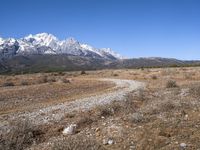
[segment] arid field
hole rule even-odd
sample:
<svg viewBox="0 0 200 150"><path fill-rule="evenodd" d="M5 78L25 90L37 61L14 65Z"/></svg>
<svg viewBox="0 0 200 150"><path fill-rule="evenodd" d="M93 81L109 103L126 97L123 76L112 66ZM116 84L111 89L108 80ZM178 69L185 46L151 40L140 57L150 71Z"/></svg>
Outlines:
<svg viewBox="0 0 200 150"><path fill-rule="evenodd" d="M178 68L155 68L111 70L86 71L51 73L44 73L17 75L0 75L0 149L5 150L19 150L23 149L40 150L69 150L76 149L84 150L109 149L140 150L159 150L200 149L200 67L180 67Z"/></svg>

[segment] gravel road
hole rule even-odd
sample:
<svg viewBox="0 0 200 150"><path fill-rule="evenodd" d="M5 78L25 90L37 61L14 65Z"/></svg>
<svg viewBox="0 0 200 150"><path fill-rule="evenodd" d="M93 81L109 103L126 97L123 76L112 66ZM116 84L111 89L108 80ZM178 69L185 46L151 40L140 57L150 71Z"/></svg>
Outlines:
<svg viewBox="0 0 200 150"><path fill-rule="evenodd" d="M8 127L8 121L11 121L17 118L17 119L24 118L29 118L29 120L33 123L37 125L59 121L63 118L66 113L69 113L73 111L85 111L91 109L96 106L99 105L105 105L115 100L124 100L125 97L129 92L143 88L144 88L145 84L137 81L130 80L112 79L100 79L101 81L114 82L115 84L115 88L112 92L94 96L89 97L82 99L78 99L74 101L70 102L66 102L51 106L49 106L33 112L23 112L11 114L4 116L0 116L0 120L4 120L0 122L0 133Z"/></svg>

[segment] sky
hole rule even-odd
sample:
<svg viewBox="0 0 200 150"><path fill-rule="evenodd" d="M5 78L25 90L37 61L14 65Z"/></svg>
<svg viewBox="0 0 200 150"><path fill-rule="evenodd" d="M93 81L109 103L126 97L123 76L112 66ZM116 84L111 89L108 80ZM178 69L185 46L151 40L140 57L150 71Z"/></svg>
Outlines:
<svg viewBox="0 0 200 150"><path fill-rule="evenodd" d="M189 59L196 59L200 60L200 0L0 0L0 36L4 38L12 37L17 38L21 38L27 35L45 32L53 34L61 40L71 37L75 38L82 43L86 43L98 48L110 47L115 51L128 58L147 57L164 57L191 60Z"/></svg>

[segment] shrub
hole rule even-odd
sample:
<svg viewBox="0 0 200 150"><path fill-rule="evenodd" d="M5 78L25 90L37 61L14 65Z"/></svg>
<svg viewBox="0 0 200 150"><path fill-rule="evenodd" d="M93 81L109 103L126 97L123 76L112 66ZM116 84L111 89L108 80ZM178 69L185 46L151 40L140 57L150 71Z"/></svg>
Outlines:
<svg viewBox="0 0 200 150"><path fill-rule="evenodd" d="M104 150L106 149L93 138L87 138L86 136L80 135L76 135L74 136L66 137L57 141L53 144L53 146L52 150Z"/></svg>
<svg viewBox="0 0 200 150"><path fill-rule="evenodd" d="M10 86L14 86L14 83L12 82L7 82L3 83L4 88L5 87Z"/></svg>
<svg viewBox="0 0 200 150"><path fill-rule="evenodd" d="M85 71L81 71L81 75L83 75L87 73Z"/></svg>
<svg viewBox="0 0 200 150"><path fill-rule="evenodd" d="M58 81L58 82L63 83L71 83L71 81L70 80L63 77L64 78L60 78Z"/></svg>
<svg viewBox="0 0 200 150"><path fill-rule="evenodd" d="M132 123L139 123L143 121L144 121L144 119L143 114L139 113L134 113L129 116L129 121Z"/></svg>
<svg viewBox="0 0 200 150"><path fill-rule="evenodd" d="M173 80L169 80L168 82L167 80L166 87L167 88L171 88L178 87L177 83L175 83L177 82Z"/></svg>
<svg viewBox="0 0 200 150"><path fill-rule="evenodd" d="M12 125L11 123L11 127L10 132L2 136L1 141L0 149L9 150L21 150L26 148L33 144L33 142L38 141L37 136L40 135L41 131L36 128L36 127L31 124L29 120L19 120L15 122L14 121Z"/></svg>
<svg viewBox="0 0 200 150"><path fill-rule="evenodd" d="M157 78L156 74L155 76L154 74L151 78L154 80L158 79Z"/></svg>
<svg viewBox="0 0 200 150"><path fill-rule="evenodd" d="M123 110L123 112L127 113L131 113L135 111L136 107L136 105L135 105L133 96L131 93L127 95L125 100L121 102L121 106Z"/></svg>
<svg viewBox="0 0 200 150"><path fill-rule="evenodd" d="M97 116L102 117L100 116L104 116L104 117L113 115L113 112L112 107L111 109L109 105L100 105L96 107L96 110Z"/></svg>
<svg viewBox="0 0 200 150"><path fill-rule="evenodd" d="M189 92L192 96L199 97L200 97L200 85L192 85L194 86L190 87Z"/></svg>
<svg viewBox="0 0 200 150"><path fill-rule="evenodd" d="M26 81L21 81L21 83L19 84L24 85L28 85L30 84Z"/></svg>
<svg viewBox="0 0 200 150"><path fill-rule="evenodd" d="M137 93L136 98L140 101L145 101L146 100L145 93L144 89L139 89Z"/></svg>
<svg viewBox="0 0 200 150"><path fill-rule="evenodd" d="M63 72L59 72L58 75L63 76L66 74Z"/></svg>
<svg viewBox="0 0 200 150"><path fill-rule="evenodd" d="M114 76L119 76L119 75L115 73L115 74L112 75Z"/></svg>
<svg viewBox="0 0 200 150"><path fill-rule="evenodd" d="M84 125L89 125L94 122L94 121L89 113L83 113L81 114L80 114L79 118L78 118L76 123L79 128L82 127L86 126Z"/></svg>
<svg viewBox="0 0 200 150"><path fill-rule="evenodd" d="M54 77L49 77L48 80L48 82L56 82L56 78Z"/></svg>
<svg viewBox="0 0 200 150"><path fill-rule="evenodd" d="M48 81L48 80L47 76L43 76L39 78L38 82L39 84L43 83L47 83Z"/></svg>
<svg viewBox="0 0 200 150"><path fill-rule="evenodd" d="M171 110L177 109L178 106L174 103L170 101L167 101L163 103L163 105L162 103L160 107L161 111L166 112L173 111Z"/></svg>

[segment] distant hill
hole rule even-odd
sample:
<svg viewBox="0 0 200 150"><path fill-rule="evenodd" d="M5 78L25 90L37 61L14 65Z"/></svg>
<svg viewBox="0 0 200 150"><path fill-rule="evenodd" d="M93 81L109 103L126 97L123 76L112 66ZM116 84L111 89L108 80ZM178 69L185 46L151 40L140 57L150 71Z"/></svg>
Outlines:
<svg viewBox="0 0 200 150"><path fill-rule="evenodd" d="M24 73L45 72L67 71L89 70L106 69L120 69L127 68L131 69L132 68L153 67L168 67L183 66L196 65L200 65L200 61L184 61L175 59L161 58L147 58L123 59L111 60L100 58L94 58L83 56L76 56L67 54L53 55L47 54L43 55L39 54L41 55L36 54L38 55L19 56L15 56L11 58L7 58L0 61L0 73Z"/></svg>
<svg viewBox="0 0 200 150"><path fill-rule="evenodd" d="M115 67L115 65L119 67L120 68L131 68L135 67L133 68L142 67L159 67L166 66L181 65L185 65L186 63L185 61L177 60L178 59L162 58L156 57L153 57L149 58L139 58L129 59L125 59L118 62L120 63L114 64Z"/></svg>
<svg viewBox="0 0 200 150"><path fill-rule="evenodd" d="M89 70L102 69L110 63L112 63L108 60L107 60L99 58L95 58L76 56L63 54L61 55L51 55L45 54L47 55L38 55L20 56L16 56L11 58L3 59L0 63L0 73L24 73L41 72L45 72L64 71L87 70Z"/></svg>

